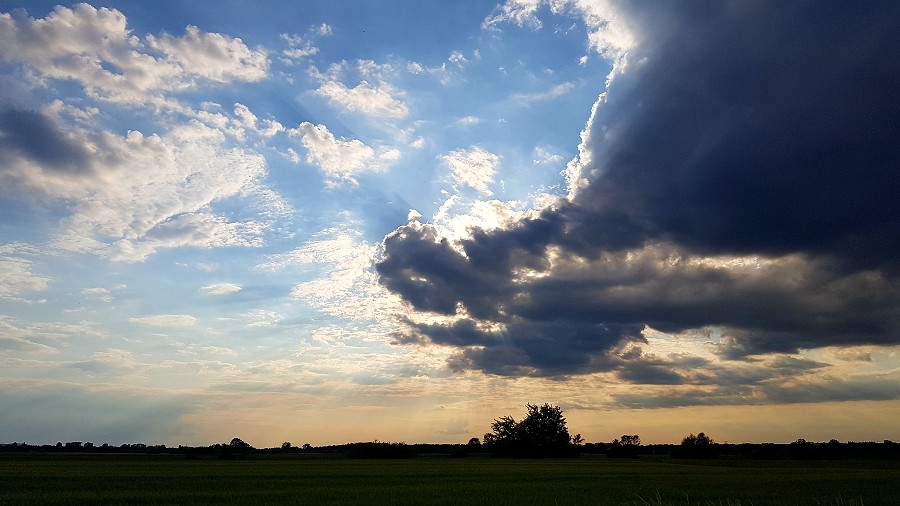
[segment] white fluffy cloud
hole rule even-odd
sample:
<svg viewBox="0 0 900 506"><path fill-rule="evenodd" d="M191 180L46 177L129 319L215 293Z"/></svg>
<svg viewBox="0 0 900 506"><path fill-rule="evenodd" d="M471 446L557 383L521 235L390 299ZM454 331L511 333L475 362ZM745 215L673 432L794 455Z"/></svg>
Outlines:
<svg viewBox="0 0 900 506"><path fill-rule="evenodd" d="M492 195L489 185L494 181L494 175L500 163L500 156L476 146L466 150L454 150L441 157L451 171L451 177L455 185L463 185L468 186L485 195Z"/></svg>
<svg viewBox="0 0 900 506"><path fill-rule="evenodd" d="M399 119L408 115L409 109L403 99L403 93L396 89L387 79L395 72L390 65L378 64L370 60L359 60L353 68L346 62L333 65L323 74L312 68L312 76L321 83L316 93L342 108L376 118L387 119ZM349 86L342 81L348 73L354 73L360 77L356 86Z"/></svg>
<svg viewBox="0 0 900 506"><path fill-rule="evenodd" d="M307 151L307 162L316 166L322 171L329 180L330 184L341 182L355 183L355 176L361 172L370 171L376 172L384 170L385 164L400 158L400 152L395 149L381 149L378 153L371 147L359 140L355 139L348 140L336 138L325 125L317 125L307 122L303 122L295 129L289 131L290 136L298 138Z"/></svg>
<svg viewBox="0 0 900 506"><path fill-rule="evenodd" d="M148 35L144 42L128 27L125 15L118 10L105 8L97 9L87 4L80 4L72 8L58 6L45 18L16 17L0 12L0 57L30 66L45 77L79 82L91 97L110 101L135 104L148 103L172 106L164 97L165 93L190 88L200 79L222 82L236 80L257 81L265 77L269 63L266 53L261 50L251 50L241 40L214 33L206 33L193 26L188 26L184 35L179 37L167 34L158 36Z"/></svg>

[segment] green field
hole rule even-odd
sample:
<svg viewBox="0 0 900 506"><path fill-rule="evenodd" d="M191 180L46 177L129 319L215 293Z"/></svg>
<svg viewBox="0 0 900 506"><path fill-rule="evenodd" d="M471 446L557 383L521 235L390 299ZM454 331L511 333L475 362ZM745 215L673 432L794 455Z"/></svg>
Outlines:
<svg viewBox="0 0 900 506"><path fill-rule="evenodd" d="M0 456L0 505L52 504L56 505L221 504L299 505L346 504L439 505L756 505L900 505L900 462L806 462L790 461L768 462L740 461L614 460L587 457L569 460L537 460L420 458L409 460L352 460L306 456L276 457L223 461L211 459L192 460L176 456L45 455L29 454Z"/></svg>

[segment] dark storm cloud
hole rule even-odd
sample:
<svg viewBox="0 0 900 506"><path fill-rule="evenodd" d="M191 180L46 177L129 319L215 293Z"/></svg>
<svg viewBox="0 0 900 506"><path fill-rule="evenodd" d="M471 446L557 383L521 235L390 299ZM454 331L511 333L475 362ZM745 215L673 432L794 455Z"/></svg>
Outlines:
<svg viewBox="0 0 900 506"><path fill-rule="evenodd" d="M653 2L643 14L664 26L645 26L645 40L630 69L611 85L608 102L599 108L587 147L602 174L574 202L588 213L578 227L620 214L629 225L617 239L635 244L647 237L664 238L700 251L779 254L800 251L837 256L849 264L876 267L897 264L900 252L900 224L896 191L900 184L898 138L900 134L900 96L895 92L900 82L899 6L892 2L746 2L718 3L680 2L662 6ZM601 234L581 234L599 249L608 249L611 241ZM674 10L660 17L660 9Z"/></svg>
<svg viewBox="0 0 900 506"><path fill-rule="evenodd" d="M670 333L713 326L724 330L718 354L727 359L831 345L892 344L900 341L900 119L900 2L858 2L656 2L629 7L641 30L627 70L613 80L607 97L590 120L581 174L589 183L570 200L502 231L476 231L455 250L428 225L410 224L386 238L378 271L382 283L419 310L451 315L465 311L472 319L504 325L503 339L480 330L475 321L465 320L452 326L416 325L406 340L425 340L462 349L452 365L501 374L558 375L607 370L635 383L703 382L703 377L678 373L676 365L624 359L615 354L630 342L640 342L644 325Z"/></svg>
<svg viewBox="0 0 900 506"><path fill-rule="evenodd" d="M0 110L0 162L6 165L16 158L24 158L29 159L46 168L63 171L80 171L86 169L89 156L82 145L72 142L54 122L38 112L9 108Z"/></svg>

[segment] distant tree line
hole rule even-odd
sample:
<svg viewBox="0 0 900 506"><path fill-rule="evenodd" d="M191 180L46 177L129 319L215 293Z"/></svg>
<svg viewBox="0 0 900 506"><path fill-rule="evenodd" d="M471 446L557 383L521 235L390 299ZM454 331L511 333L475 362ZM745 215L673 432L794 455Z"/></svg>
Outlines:
<svg viewBox="0 0 900 506"><path fill-rule="evenodd" d="M357 459L405 459L423 455L443 455L455 458L473 456L521 457L534 458L575 457L582 454L601 455L611 458L669 457L683 459L713 459L718 458L775 460L784 459L804 460L865 459L900 459L900 444L887 440L880 442L840 442L834 439L823 443L811 442L801 438L789 444L761 443L732 444L715 442L703 432L684 437L680 444L657 444L643 445L638 434L625 434L609 443L586 443L579 433L571 437L561 408L550 404L537 405L527 404L525 417L518 421L511 416L504 416L493 421L490 432L485 434L482 441L474 437L464 444L408 444L401 442L362 442L315 447L308 443L298 447L287 441L274 448L257 448L237 437L228 442L199 447L134 444L111 445L77 441L40 445L21 443L0 444L0 452L88 453L129 454L170 454L196 458L240 459L250 456L315 454L340 456Z"/></svg>

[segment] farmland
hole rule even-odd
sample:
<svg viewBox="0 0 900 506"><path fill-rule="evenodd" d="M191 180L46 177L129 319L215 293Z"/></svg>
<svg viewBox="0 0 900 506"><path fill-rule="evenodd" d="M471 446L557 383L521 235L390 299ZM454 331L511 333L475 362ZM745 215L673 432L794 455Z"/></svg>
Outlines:
<svg viewBox="0 0 900 506"><path fill-rule="evenodd" d="M457 459L423 457L407 460L356 460L312 455L264 456L224 461L210 458L191 459L173 455L76 455L28 454L0 456L0 505L59 504L71 505L230 504L278 504L515 505L728 505L732 506L831 505L891 505L900 503L900 461L759 461L723 460L703 462L666 459L615 460L598 457L552 460L499 459L476 457Z"/></svg>

